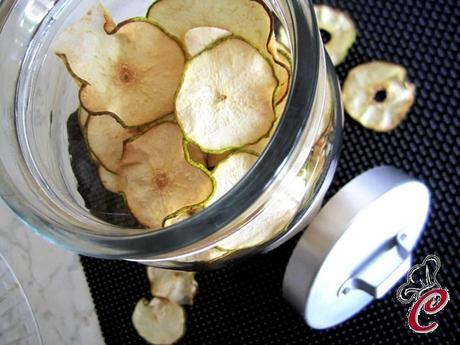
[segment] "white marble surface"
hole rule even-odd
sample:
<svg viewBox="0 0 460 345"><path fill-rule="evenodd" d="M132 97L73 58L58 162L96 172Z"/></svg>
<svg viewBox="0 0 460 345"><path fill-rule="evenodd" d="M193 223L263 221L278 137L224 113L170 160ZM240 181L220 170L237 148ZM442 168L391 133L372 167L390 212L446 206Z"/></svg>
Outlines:
<svg viewBox="0 0 460 345"><path fill-rule="evenodd" d="M52 245L39 237L26 228L0 200L0 251L12 267L28 298L36 318L44 345L63 345L72 344L97 345L104 344L94 307L79 258L76 254L72 254Z"/></svg>

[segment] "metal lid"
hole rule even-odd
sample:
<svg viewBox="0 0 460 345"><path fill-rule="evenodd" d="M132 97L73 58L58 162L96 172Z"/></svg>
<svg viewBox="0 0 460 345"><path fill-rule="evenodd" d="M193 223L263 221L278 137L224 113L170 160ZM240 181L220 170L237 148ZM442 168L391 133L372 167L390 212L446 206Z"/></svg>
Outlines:
<svg viewBox="0 0 460 345"><path fill-rule="evenodd" d="M380 298L396 284L398 280L404 276L411 266L411 254L422 231L429 211L430 195L428 188L422 183L392 167L386 166L370 170L356 177L329 200L312 222L299 241L288 264L284 278L283 287L284 295L304 318L311 328L322 329L339 324L359 312L375 298Z"/></svg>

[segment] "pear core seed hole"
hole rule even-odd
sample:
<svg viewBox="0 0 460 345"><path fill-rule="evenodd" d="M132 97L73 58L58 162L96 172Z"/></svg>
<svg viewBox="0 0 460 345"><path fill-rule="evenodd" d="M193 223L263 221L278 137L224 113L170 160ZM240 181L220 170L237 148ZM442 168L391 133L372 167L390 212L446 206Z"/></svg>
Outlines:
<svg viewBox="0 0 460 345"><path fill-rule="evenodd" d="M121 64L119 71L119 78L122 83L128 83L134 80L134 74L126 64Z"/></svg>
<svg viewBox="0 0 460 345"><path fill-rule="evenodd" d="M323 43L326 44L331 40L331 33L326 30L322 29L320 29L320 32Z"/></svg>
<svg viewBox="0 0 460 345"><path fill-rule="evenodd" d="M169 181L168 177L166 173L160 172L161 173L156 173L154 176L154 181L153 181L158 188L158 189L162 190L166 188L168 186L169 182Z"/></svg>
<svg viewBox="0 0 460 345"><path fill-rule="evenodd" d="M227 98L228 97L224 94L220 93L218 93L217 98L217 102L219 103L225 101Z"/></svg>
<svg viewBox="0 0 460 345"><path fill-rule="evenodd" d="M381 89L376 91L374 95L374 101L378 102L379 103L384 102L387 97L387 94L385 89Z"/></svg>

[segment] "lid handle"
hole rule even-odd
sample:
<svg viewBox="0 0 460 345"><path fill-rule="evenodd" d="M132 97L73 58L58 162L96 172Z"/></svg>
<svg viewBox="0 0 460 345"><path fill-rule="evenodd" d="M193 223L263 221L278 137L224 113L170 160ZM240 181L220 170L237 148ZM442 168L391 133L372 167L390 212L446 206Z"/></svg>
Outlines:
<svg viewBox="0 0 460 345"><path fill-rule="evenodd" d="M411 252L410 247L406 245L407 236L402 230L393 238L386 242L348 279L342 285L338 292L338 296L350 293L354 289L362 290L375 298L382 298L407 272L411 266Z"/></svg>

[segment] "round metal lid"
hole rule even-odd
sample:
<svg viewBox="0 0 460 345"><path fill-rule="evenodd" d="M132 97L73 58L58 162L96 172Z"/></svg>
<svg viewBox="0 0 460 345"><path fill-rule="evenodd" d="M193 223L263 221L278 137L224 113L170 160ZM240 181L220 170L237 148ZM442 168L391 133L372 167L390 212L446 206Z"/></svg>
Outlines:
<svg viewBox="0 0 460 345"><path fill-rule="evenodd" d="M310 327L318 329L323 329L339 324L357 313L376 298L380 298L395 285L398 280L404 276L411 266L411 254L422 231L428 215L430 202L430 194L428 188L422 183L392 167L384 166L367 171L352 180L327 202L302 236L289 261L284 278L283 287L284 295L303 316Z"/></svg>

